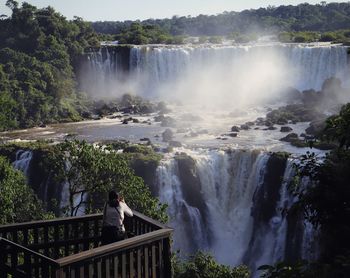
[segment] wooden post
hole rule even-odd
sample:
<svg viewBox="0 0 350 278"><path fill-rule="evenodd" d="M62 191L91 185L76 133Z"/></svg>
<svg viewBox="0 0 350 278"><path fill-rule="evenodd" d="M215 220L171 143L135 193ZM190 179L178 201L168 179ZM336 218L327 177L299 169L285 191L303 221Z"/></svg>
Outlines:
<svg viewBox="0 0 350 278"><path fill-rule="evenodd" d="M171 278L172 276L172 271L171 258L171 254L170 237L163 239L163 257L164 263L163 261L164 271L164 277L169 278L167 277Z"/></svg>

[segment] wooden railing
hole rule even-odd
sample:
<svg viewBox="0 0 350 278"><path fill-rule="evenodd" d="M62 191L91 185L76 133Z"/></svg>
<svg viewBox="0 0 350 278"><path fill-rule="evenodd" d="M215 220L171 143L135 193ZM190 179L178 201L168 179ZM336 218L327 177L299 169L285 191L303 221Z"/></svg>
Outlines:
<svg viewBox="0 0 350 278"><path fill-rule="evenodd" d="M171 277L170 248L170 237L172 230L156 221L139 213L134 212L134 217L125 219L125 228L132 237L109 245L100 246L100 236L102 225L102 214L89 215L80 217L72 217L52 220L23 223L11 225L0 226L0 277L8 277L8 273L14 277L115 277L129 278L140 277Z"/></svg>

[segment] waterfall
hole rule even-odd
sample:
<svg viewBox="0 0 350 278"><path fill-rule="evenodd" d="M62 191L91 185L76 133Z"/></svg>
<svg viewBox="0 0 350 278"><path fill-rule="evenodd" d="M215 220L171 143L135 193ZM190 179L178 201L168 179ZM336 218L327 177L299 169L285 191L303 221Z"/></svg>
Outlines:
<svg viewBox="0 0 350 278"><path fill-rule="evenodd" d="M292 162L277 155L254 151L232 150L228 151L218 150L185 150L187 158L168 157L162 161L157 170L157 181L158 193L161 201L169 204L170 226L174 227L174 250L181 250L183 257L198 250L209 250L219 262L231 265L248 264L254 272L262 264L273 264L287 258L289 253L298 252L292 256L300 258L316 258L312 254L315 250L317 243L314 239L315 231L311 224L304 221L305 226L300 225L299 217L295 222L288 218L286 212L296 200L288 191L288 186L294 174ZM184 193L192 183L196 191L186 197ZM184 159L191 162L186 164L186 168L180 166ZM300 242L292 241L296 237L300 237ZM296 225L299 229L293 230ZM189 184L185 179L191 180ZM180 172L186 170L186 174Z"/></svg>
<svg viewBox="0 0 350 278"><path fill-rule="evenodd" d="M22 171L25 175L27 178L29 175L29 171L30 163L33 157L33 152L30 150L18 150L16 153L16 159L12 164L15 169Z"/></svg>
<svg viewBox="0 0 350 278"><path fill-rule="evenodd" d="M248 94L261 97L268 92L289 86L302 90L311 89L319 90L326 79L332 77L337 77L345 82L348 71L348 62L347 47L336 45L324 45L273 44L269 45L261 45L209 46L205 45L195 46L186 45L182 46L133 46L129 51L129 63L123 67L118 61L127 54L122 54L111 47L104 47L104 56L101 51L90 55L91 66L95 69L93 73L94 77L101 75L101 79L96 78L100 86L95 89L99 92L122 86L119 77L124 75L125 67L132 86L129 88L146 97L167 97L180 94L180 97L205 97L214 90L222 97L228 97L236 96L235 100L240 100ZM203 92L209 87L208 93ZM215 89L210 85L216 84Z"/></svg>

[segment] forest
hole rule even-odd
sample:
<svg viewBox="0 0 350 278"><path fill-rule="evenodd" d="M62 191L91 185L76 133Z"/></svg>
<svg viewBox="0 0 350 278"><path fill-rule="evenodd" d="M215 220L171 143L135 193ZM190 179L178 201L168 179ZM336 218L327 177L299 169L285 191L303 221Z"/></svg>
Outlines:
<svg viewBox="0 0 350 278"><path fill-rule="evenodd" d="M159 28L171 36L228 36L238 34L244 35L252 33L267 34L285 32L299 32L303 31L324 32L350 28L350 3L327 3L324 1L319 4L313 5L306 3L295 6L290 5L272 6L265 8L246 10L241 12L227 11L220 14L214 15L182 16L174 16L168 19L149 19L141 21L135 21L113 22L109 21L99 22L92 22L92 27L99 33L114 35L119 35L132 30L131 26L138 23L142 26L155 26L152 28Z"/></svg>

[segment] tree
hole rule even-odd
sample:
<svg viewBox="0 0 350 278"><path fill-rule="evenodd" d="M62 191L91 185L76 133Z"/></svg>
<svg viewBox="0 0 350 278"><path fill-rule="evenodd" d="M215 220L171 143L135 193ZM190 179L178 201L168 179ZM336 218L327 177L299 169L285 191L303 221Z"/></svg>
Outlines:
<svg viewBox="0 0 350 278"><path fill-rule="evenodd" d="M69 205L67 213L72 216L76 215L80 208L85 204L85 211L88 213L101 209L106 198L106 193L112 189L117 190L120 194L124 196L130 207L158 220L165 222L167 221L166 206L159 203L158 199L151 196L151 192L144 184L142 178L135 176L127 161L123 157L107 147L89 144L84 141L68 141L57 145L52 161L54 161L53 170L56 174L56 179L67 183L69 192Z"/></svg>
<svg viewBox="0 0 350 278"><path fill-rule="evenodd" d="M34 194L32 190L26 185L26 181L23 173L13 168L6 158L0 156L0 210L2 215L0 219L0 224L23 222L38 219L42 219L46 217L41 203Z"/></svg>
<svg viewBox="0 0 350 278"><path fill-rule="evenodd" d="M202 252L198 252L198 253L190 257L188 261L184 262L175 261L175 278L246 278L250 277L250 274L248 268L244 266L241 266L232 268L228 266L217 263L211 255Z"/></svg>

